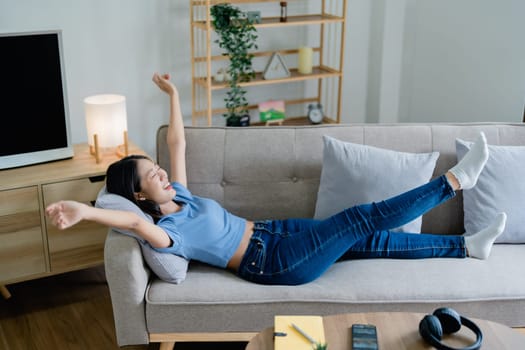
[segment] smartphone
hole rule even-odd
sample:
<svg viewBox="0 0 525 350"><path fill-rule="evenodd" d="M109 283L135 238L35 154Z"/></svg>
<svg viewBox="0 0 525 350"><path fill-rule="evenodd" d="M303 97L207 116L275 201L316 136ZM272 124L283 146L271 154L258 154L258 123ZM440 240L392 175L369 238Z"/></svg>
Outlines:
<svg viewBox="0 0 525 350"><path fill-rule="evenodd" d="M367 324L353 324L351 329L352 337L352 350L378 350L377 330L375 325Z"/></svg>

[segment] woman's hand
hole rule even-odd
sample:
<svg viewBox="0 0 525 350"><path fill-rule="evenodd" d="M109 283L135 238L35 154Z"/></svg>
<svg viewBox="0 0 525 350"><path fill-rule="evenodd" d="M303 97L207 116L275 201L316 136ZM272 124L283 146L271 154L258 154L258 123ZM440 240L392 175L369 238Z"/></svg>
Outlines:
<svg viewBox="0 0 525 350"><path fill-rule="evenodd" d="M50 204L46 209L46 215L50 218L53 225L62 230L70 227L80 222L83 218L83 210L87 207L85 204L73 201L61 201L54 203Z"/></svg>
<svg viewBox="0 0 525 350"><path fill-rule="evenodd" d="M161 75L157 73L154 73L152 80L160 89L166 93L171 96L178 92L177 91L175 87L171 81L170 80L170 75L168 74L163 74Z"/></svg>

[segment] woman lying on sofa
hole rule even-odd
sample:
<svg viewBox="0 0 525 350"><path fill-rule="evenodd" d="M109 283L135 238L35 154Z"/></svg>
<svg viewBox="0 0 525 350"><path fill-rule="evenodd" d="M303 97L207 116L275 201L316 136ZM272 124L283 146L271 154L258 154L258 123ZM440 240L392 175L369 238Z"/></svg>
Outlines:
<svg viewBox="0 0 525 350"><path fill-rule="evenodd" d="M462 160L443 175L417 188L384 201L351 207L324 220L302 219L272 220L253 222L230 213L213 200L193 195L187 188L184 129L177 90L167 75L154 74L153 82L170 97L170 118L167 141L170 152L170 179L167 173L147 157L135 155L126 157L110 165L107 171L106 188L108 192L122 196L133 202L154 219L152 223L131 212L96 208L74 201L62 201L50 204L45 212L59 229L66 229L83 220L92 221L112 227L131 231L142 237L157 251L193 259L222 268L228 268L245 280L263 284L297 285L309 282L317 278L339 259L386 258L413 259L440 257L488 259L494 241L503 231L506 220L506 213L499 213L490 226L472 235L446 235L399 233L388 231L413 220L454 196L456 190L473 188L488 158L488 148L483 132Z"/></svg>

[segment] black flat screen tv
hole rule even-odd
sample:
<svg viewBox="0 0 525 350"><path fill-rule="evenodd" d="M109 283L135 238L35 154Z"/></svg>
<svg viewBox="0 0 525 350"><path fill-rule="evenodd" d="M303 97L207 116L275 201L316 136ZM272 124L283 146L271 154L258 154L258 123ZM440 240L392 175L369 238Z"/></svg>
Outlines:
<svg viewBox="0 0 525 350"><path fill-rule="evenodd" d="M62 44L62 34L60 30L47 31L10 33L0 33L0 130L2 131L0 139L0 170L69 158L73 157L73 147L71 142L69 113Z"/></svg>

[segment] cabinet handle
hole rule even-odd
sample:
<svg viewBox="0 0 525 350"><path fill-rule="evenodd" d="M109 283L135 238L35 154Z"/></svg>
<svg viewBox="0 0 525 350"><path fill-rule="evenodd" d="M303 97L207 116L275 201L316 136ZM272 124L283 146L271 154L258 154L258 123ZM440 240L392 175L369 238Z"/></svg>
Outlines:
<svg viewBox="0 0 525 350"><path fill-rule="evenodd" d="M92 183L101 182L105 180L105 175L98 175L100 176L95 176L89 177L89 181Z"/></svg>

